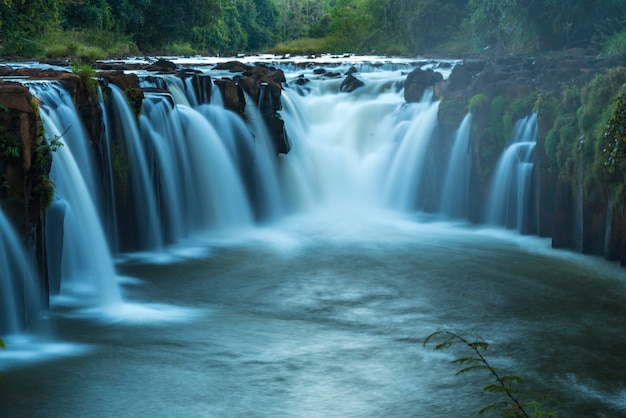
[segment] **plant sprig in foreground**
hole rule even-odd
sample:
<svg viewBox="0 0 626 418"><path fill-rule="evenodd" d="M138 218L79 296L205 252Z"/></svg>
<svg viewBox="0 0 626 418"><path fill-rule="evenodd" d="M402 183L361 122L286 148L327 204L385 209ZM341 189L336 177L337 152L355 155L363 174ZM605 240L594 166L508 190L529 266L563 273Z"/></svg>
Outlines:
<svg viewBox="0 0 626 418"><path fill-rule="evenodd" d="M541 410L542 404L537 399L555 403L555 400L544 394L524 391L517 386L523 383L522 377L513 374L502 375L487 361L483 354L488 347L488 343L481 339L474 341L470 341L452 332L445 330L439 330L430 334L423 343L424 347L435 340L440 341L435 345L434 350L442 350L458 345L464 346L474 351L472 356L458 358L452 361L462 367L455 375L459 375L475 371L485 371L496 381L483 387L482 393L493 393L502 395L504 400L490 404L480 410L479 414L501 411L501 416L509 418L528 417L541 418L558 417L557 412ZM524 399L532 399L527 401Z"/></svg>

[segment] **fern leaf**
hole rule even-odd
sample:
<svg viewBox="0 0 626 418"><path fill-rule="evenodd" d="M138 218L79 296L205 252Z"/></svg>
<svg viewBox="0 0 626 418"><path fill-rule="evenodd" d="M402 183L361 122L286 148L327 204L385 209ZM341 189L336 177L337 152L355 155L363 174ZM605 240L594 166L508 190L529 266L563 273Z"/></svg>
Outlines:
<svg viewBox="0 0 626 418"><path fill-rule="evenodd" d="M439 335L443 333L443 331L442 330L438 330L434 332L427 336L423 343L423 346L427 346L426 345L430 340Z"/></svg>
<svg viewBox="0 0 626 418"><path fill-rule="evenodd" d="M521 377L514 375L507 375L501 378L502 383L506 384L509 383L514 383L519 384L523 383L523 379Z"/></svg>
<svg viewBox="0 0 626 418"><path fill-rule="evenodd" d="M475 357L463 357L465 358L460 358L452 361L452 363L466 364L469 363L480 363L481 361L479 358Z"/></svg>
<svg viewBox="0 0 626 418"><path fill-rule="evenodd" d="M456 372L456 375L460 375L468 372L478 370L482 370L491 371L491 367L482 364L479 364L475 365L469 366L460 370Z"/></svg>
<svg viewBox="0 0 626 418"><path fill-rule="evenodd" d="M509 407L510 403L506 401L501 401L489 405L481 409L477 414L482 415L488 412L495 410L505 409Z"/></svg>
<svg viewBox="0 0 626 418"><path fill-rule="evenodd" d="M505 386L497 384L492 384L485 386L482 391L483 393L488 392L493 392L491 393L499 392L503 392L511 394L512 393L518 393L519 391L518 389L510 387L511 386Z"/></svg>
<svg viewBox="0 0 626 418"><path fill-rule="evenodd" d="M488 343L487 343L483 341L475 341L468 344L470 347L476 350L480 348L485 349L485 351L488 347Z"/></svg>
<svg viewBox="0 0 626 418"><path fill-rule="evenodd" d="M436 345L434 349L436 350L440 350L448 348L456 344L456 342L455 341L447 340L443 342Z"/></svg>

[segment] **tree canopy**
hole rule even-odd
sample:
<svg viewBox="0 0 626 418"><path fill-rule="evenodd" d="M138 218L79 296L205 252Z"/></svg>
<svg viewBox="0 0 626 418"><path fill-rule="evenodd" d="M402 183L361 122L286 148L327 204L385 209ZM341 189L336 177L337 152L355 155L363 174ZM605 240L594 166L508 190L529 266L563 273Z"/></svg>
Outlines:
<svg viewBox="0 0 626 418"><path fill-rule="evenodd" d="M626 0L310 0L89 0L0 0L0 54L29 54L33 49L50 46L64 34L74 36L73 41L107 47L115 41L133 45L137 51L149 52L170 50L176 45L187 45L189 49L207 53L246 52L266 50L281 42L288 45L290 41L306 39L317 40L314 44L331 52L399 53L416 54L431 52L463 53L490 50L499 52L527 54L576 46L590 46L605 47L613 53L626 53Z"/></svg>

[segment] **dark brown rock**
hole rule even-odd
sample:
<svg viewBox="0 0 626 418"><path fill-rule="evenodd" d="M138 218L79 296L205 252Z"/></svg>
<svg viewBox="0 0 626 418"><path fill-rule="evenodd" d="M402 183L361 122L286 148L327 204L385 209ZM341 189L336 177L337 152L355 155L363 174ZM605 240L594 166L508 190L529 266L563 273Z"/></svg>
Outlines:
<svg viewBox="0 0 626 418"><path fill-rule="evenodd" d="M358 79L351 73L349 73L345 79L342 82L339 89L342 92L350 93L359 88L364 86L365 85L362 81Z"/></svg>
<svg viewBox="0 0 626 418"><path fill-rule="evenodd" d="M443 76L439 73L431 69L423 70L418 67L409 73L405 81L404 88L404 97L407 102L419 102L427 88L432 87L443 80Z"/></svg>

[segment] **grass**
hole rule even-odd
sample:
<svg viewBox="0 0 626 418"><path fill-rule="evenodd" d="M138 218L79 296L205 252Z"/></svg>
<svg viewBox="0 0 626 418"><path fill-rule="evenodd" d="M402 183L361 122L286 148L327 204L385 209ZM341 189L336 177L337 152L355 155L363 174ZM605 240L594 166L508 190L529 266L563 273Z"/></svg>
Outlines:
<svg viewBox="0 0 626 418"><path fill-rule="evenodd" d="M608 38L606 42L604 47L605 53L611 56L616 55L626 54L626 31L624 32L617 33Z"/></svg>
<svg viewBox="0 0 626 418"><path fill-rule="evenodd" d="M128 38L108 32L65 30L50 30L43 33L36 39L13 39L10 46L6 48L0 48L0 55L13 55L36 58L55 57L79 57L91 60L105 59L114 55L127 55L140 53L136 44Z"/></svg>
<svg viewBox="0 0 626 418"><path fill-rule="evenodd" d="M324 38L302 38L300 39L282 42L278 44L274 47L270 48L268 52L276 54L309 54L329 52L331 50L328 39Z"/></svg>

